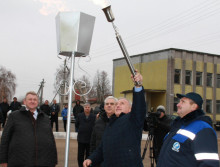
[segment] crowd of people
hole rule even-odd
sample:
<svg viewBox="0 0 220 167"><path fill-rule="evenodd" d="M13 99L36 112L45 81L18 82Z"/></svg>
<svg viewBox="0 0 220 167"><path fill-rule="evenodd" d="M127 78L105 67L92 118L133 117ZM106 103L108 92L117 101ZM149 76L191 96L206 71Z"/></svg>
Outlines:
<svg viewBox="0 0 220 167"><path fill-rule="evenodd" d="M118 99L112 96L108 96L103 103L97 108L93 112L89 103L82 104L77 100L72 112L76 119L75 126L75 130L77 134L78 150L77 159L79 167L144 167L141 155L141 143L143 130L150 131L152 124L146 123L147 108L145 88L140 84L144 82L141 74L137 72L136 75L131 77L135 85L133 89L133 99L132 104L128 99L124 98ZM215 167L219 167L219 161L217 137L215 130L212 127L212 122L211 118L205 115L202 109L203 100L200 95L194 92L186 94L178 94L176 95L180 100L177 106L178 110L177 113L178 117L174 120L169 119L166 114L165 106L159 105L156 110L157 114L152 117L156 117L156 123L153 123L153 131L154 135L153 144L153 156L158 167L196 167L194 166L203 167L208 166ZM9 105L5 97L0 105L0 119L3 129L0 146L0 166L4 167L27 166L38 167L42 166L47 167L55 167L58 162L56 145L52 129L54 124L57 132L59 131L58 118L60 107L54 99L52 105L45 99L45 103L39 107L38 97L35 92L31 91L26 93L23 106L18 102L16 97L13 98L13 102ZM64 131L66 131L66 125L69 106L65 105L60 114L63 118ZM11 110L10 115L6 114Z"/></svg>

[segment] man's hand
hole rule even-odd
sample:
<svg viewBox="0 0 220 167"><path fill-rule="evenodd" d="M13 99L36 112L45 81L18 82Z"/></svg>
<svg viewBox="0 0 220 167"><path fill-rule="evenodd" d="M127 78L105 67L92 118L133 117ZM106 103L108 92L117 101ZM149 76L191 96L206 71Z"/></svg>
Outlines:
<svg viewBox="0 0 220 167"><path fill-rule="evenodd" d="M136 74L135 76L131 75L131 77L134 83L135 82L139 83L139 85L134 85L137 87L141 87L142 85L143 78L141 74L137 72L139 71L137 70L135 70Z"/></svg>
<svg viewBox="0 0 220 167"><path fill-rule="evenodd" d="M83 163L83 167L89 167L92 163L93 162L89 159L86 159Z"/></svg>
<svg viewBox="0 0 220 167"><path fill-rule="evenodd" d="M7 163L4 163L0 164L1 167L7 167L8 166Z"/></svg>

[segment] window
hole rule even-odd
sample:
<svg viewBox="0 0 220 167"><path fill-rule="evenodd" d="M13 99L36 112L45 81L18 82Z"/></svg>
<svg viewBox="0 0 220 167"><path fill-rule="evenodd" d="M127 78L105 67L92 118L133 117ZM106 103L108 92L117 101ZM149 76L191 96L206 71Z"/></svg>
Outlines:
<svg viewBox="0 0 220 167"><path fill-rule="evenodd" d="M216 100L216 114L220 114L220 100Z"/></svg>
<svg viewBox="0 0 220 167"><path fill-rule="evenodd" d="M186 84L190 85L191 83L191 73L193 72L186 70L185 73L186 73L185 76L185 84Z"/></svg>
<svg viewBox="0 0 220 167"><path fill-rule="evenodd" d="M211 87L212 85L212 73L207 73L207 86Z"/></svg>
<svg viewBox="0 0 220 167"><path fill-rule="evenodd" d="M180 84L180 80L181 70L179 69L175 69L174 83L179 84Z"/></svg>
<svg viewBox="0 0 220 167"><path fill-rule="evenodd" d="M217 88L220 88L220 74L217 74Z"/></svg>
<svg viewBox="0 0 220 167"><path fill-rule="evenodd" d="M174 98L174 112L177 112L177 104L179 103L179 99L175 97Z"/></svg>
<svg viewBox="0 0 220 167"><path fill-rule="evenodd" d="M212 101L210 100L206 100L206 113L212 113Z"/></svg>
<svg viewBox="0 0 220 167"><path fill-rule="evenodd" d="M202 85L202 72L196 72L196 85Z"/></svg>

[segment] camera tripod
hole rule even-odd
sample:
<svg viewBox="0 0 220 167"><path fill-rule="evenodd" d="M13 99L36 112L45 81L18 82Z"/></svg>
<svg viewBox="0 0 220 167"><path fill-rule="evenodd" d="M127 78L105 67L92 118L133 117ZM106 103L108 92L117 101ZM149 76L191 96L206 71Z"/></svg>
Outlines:
<svg viewBox="0 0 220 167"><path fill-rule="evenodd" d="M145 145L144 150L142 156L142 162L144 160L146 152L147 152L148 145L148 143L150 147L149 154L151 155L149 155L151 162L151 167L154 167L155 157L154 159L153 148L153 140L154 136L152 132L151 134L151 131L149 131L147 139Z"/></svg>

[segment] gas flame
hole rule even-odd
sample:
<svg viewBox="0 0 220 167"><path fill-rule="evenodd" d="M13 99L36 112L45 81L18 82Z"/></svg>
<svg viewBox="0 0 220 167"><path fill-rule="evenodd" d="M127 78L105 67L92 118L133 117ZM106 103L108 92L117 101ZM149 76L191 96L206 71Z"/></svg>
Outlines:
<svg viewBox="0 0 220 167"><path fill-rule="evenodd" d="M42 15L46 15L46 16L53 13L57 13L57 11L66 11L70 10L68 9L66 4L65 1L61 0L34 0L39 2L42 3L43 6L42 7L39 11Z"/></svg>
<svg viewBox="0 0 220 167"><path fill-rule="evenodd" d="M102 7L103 8L107 7L108 5L109 7L109 4L107 0L88 0L91 1L96 5L98 5Z"/></svg>

